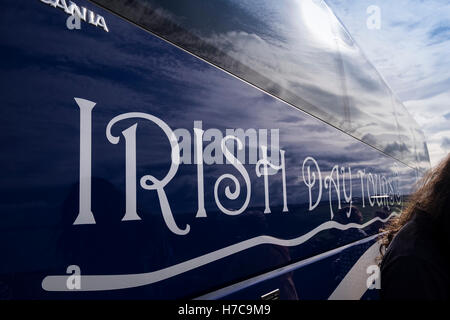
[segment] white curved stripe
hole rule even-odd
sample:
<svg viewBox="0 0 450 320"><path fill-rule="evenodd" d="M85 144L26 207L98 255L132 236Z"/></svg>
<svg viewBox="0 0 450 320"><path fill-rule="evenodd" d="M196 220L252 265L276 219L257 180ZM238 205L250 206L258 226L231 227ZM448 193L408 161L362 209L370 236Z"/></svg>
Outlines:
<svg viewBox="0 0 450 320"><path fill-rule="evenodd" d="M67 281L71 275L48 276L43 279L42 284L42 288L47 291L92 291L113 290L131 288L142 286L158 282L175 276L197 268L237 253L259 245L268 244L290 247L297 246L307 241L320 232L330 229L347 230L353 228L362 229L377 221L386 222L392 217L398 214L393 213L384 220L378 217L371 220L361 225L354 223L343 225L333 221L326 222L307 233L297 238L289 240L285 240L265 235L249 239L241 242L186 261L163 269L146 273L111 275L81 275L81 289L72 290L67 288Z"/></svg>
<svg viewBox="0 0 450 320"><path fill-rule="evenodd" d="M346 275L328 299L331 300L360 300L361 298L368 289L367 286L367 280L369 276L367 273L367 268L371 265L375 265L377 264L375 260L378 255L379 255L380 243L376 242L361 256L355 264Z"/></svg>

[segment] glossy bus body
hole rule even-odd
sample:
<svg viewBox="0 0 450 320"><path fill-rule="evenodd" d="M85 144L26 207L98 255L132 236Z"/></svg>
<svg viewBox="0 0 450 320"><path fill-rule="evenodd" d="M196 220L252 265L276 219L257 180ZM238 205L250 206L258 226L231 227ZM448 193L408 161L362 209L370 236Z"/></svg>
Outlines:
<svg viewBox="0 0 450 320"><path fill-rule="evenodd" d="M76 299L80 298L209 299L259 299L269 293L282 299L347 299L376 298L377 291L367 280L377 271L370 268L379 252L376 241L381 225L399 213L417 178L430 166L423 134L327 6L321 1L176 1L78 1L71 7L70 1L6 1L3 5L1 24L1 125L0 236L0 293L3 298Z"/></svg>

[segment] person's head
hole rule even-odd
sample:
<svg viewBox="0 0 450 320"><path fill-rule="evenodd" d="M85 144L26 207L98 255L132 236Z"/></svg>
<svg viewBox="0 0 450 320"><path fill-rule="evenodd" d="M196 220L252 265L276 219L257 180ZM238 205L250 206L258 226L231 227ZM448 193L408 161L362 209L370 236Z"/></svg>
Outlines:
<svg viewBox="0 0 450 320"><path fill-rule="evenodd" d="M405 208L400 216L395 219L382 230L386 232L382 237L381 246L382 252L387 248L399 230L412 218L414 213L418 211L422 211L426 214L430 215L432 222L438 237L447 242L447 245L450 245L449 237L450 233L450 154L435 167L428 171L424 176L417 184L415 192L409 198Z"/></svg>

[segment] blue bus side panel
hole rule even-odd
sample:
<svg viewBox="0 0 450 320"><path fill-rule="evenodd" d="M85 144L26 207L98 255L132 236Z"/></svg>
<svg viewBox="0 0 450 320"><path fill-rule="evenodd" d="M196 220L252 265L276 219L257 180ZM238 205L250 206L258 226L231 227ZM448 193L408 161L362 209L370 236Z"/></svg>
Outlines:
<svg viewBox="0 0 450 320"><path fill-rule="evenodd" d="M414 180L412 170L328 125L296 109L84 0L76 3L104 16L110 32L82 22L80 31L66 28L67 14L40 1L21 1L5 0L1 14L0 72L1 76L0 141L0 274L1 294L6 298L150 298L154 299L195 297L281 266L310 257L376 233L382 224L379 220L387 218L401 203L379 203L363 194L358 169L396 182L398 195L407 195ZM245 202L247 190L244 179L235 166L228 164L204 164L204 196L206 217L196 218L198 206L197 164L181 164L164 190L177 226L184 230L188 224L191 230L185 235L176 234L169 229L161 213L160 198L156 191L142 189L139 179L147 174L163 180L171 166L171 148L167 136L155 123L140 118L119 121L112 129L112 134L120 138L118 144L111 143L106 136L107 125L114 117L130 112L140 112L159 118L173 130L183 128L193 137L194 121L202 121L203 130L225 136L227 129L269 129L279 129L279 147L285 151L286 187L288 212L283 212L282 172L268 177L271 213L264 213L265 205L264 178L256 175L255 164L243 165L251 182L251 194L248 207L242 214L233 216L221 212L214 195L214 187L221 175L230 174L237 178L241 187L239 195L235 200L227 199L225 186L234 193L237 186L228 178L218 185L219 202L231 210L238 210ZM304 241L298 238L332 219L337 222L339 207L336 189L327 190L323 184L321 202L310 212L309 192L302 175L302 164L307 157L313 157L320 168L323 182L335 165L352 171L352 203L362 214L359 225L374 221L357 233L330 229L319 232ZM48 275L66 275L69 265L78 265L82 275L121 275L155 272L165 279L129 289L83 292L54 292L42 290L42 281ZM82 98L96 103L92 113L92 159L91 208L97 224L73 225L79 211L80 143L80 109L74 98ZM125 211L125 146L122 132L137 123L136 197L139 220L122 221ZM266 243L219 255L226 247L242 243L250 239L263 239ZM284 240L298 239L299 245L276 246L262 235ZM192 260L199 262L178 274L169 267ZM312 191L313 201L319 196L318 179ZM341 209L349 206L340 187ZM198 258L212 253L212 260ZM205 150L214 140L204 142ZM299 286L313 285L300 281ZM350 221L339 220L343 226Z"/></svg>
<svg viewBox="0 0 450 320"><path fill-rule="evenodd" d="M279 274L274 276L267 274L268 279L260 282L256 281L252 286L246 287L237 285L232 288L227 288L226 295L221 291L214 292L216 298L228 300L255 300L262 299L266 295L277 290L277 298L283 300L326 300L330 298L338 286L346 282L345 278L351 269L358 263L358 259L374 244L374 240L369 242L355 245L338 253L327 256L322 259L312 259L295 269L285 273L282 268L278 270ZM336 297L339 299L353 299L374 300L379 299L379 291L374 284L374 287L358 293L354 292L348 293L342 297ZM370 274L364 276L368 278ZM364 284L366 287L366 280Z"/></svg>

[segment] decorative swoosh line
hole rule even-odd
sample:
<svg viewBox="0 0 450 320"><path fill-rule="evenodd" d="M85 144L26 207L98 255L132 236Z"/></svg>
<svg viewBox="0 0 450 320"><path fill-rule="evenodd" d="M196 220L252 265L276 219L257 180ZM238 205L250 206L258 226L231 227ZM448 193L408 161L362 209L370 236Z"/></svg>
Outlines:
<svg viewBox="0 0 450 320"><path fill-rule="evenodd" d="M163 269L146 273L110 275L81 275L81 289L69 289L67 285L67 280L74 275L64 275L48 276L43 279L42 284L42 288L47 291L93 291L114 290L138 287L162 281L175 276L200 267L229 256L256 246L266 244L271 244L289 247L297 246L309 240L320 232L331 229L346 230L354 228L359 229L363 229L377 221L385 223L394 216L399 215L393 212L388 218L382 219L378 217L371 220L362 225L354 223L344 225L333 221L327 221L314 229L303 235L294 239L286 240L264 235L252 238L241 242L209 253Z"/></svg>

